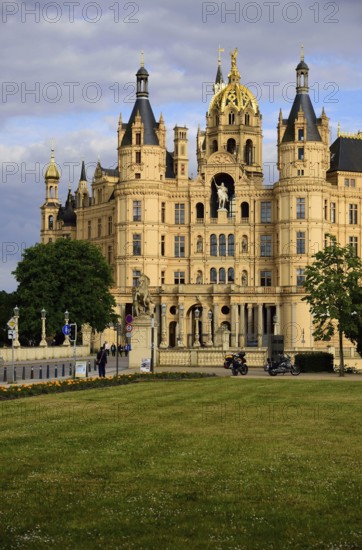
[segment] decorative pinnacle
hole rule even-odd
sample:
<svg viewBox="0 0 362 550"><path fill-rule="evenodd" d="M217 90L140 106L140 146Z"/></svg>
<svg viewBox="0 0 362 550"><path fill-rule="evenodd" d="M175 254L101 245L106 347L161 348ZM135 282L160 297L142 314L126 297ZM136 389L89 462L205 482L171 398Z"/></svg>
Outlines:
<svg viewBox="0 0 362 550"><path fill-rule="evenodd" d="M340 122L338 122L337 137L340 137L341 133L341 127Z"/></svg>
<svg viewBox="0 0 362 550"><path fill-rule="evenodd" d="M140 65L142 67L144 67L144 54L143 49L141 52Z"/></svg>
<svg viewBox="0 0 362 550"><path fill-rule="evenodd" d="M218 63L220 66L221 62L221 53L224 52L224 48L221 48L219 44L218 53Z"/></svg>
<svg viewBox="0 0 362 550"><path fill-rule="evenodd" d="M302 43L301 48L301 52L300 57L301 61L304 61L304 46Z"/></svg>

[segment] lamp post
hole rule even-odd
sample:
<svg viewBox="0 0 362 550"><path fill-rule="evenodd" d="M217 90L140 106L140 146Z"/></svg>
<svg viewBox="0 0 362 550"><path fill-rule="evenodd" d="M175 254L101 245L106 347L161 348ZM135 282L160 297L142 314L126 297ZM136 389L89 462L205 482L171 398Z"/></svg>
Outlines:
<svg viewBox="0 0 362 550"><path fill-rule="evenodd" d="M46 337L46 310L43 308L41 311L42 330L41 339L39 346L41 347L45 347L47 346Z"/></svg>
<svg viewBox="0 0 362 550"><path fill-rule="evenodd" d="M14 314L15 328L15 338L13 341L14 348L16 348L20 347L19 336L19 327L18 323L19 315L19 309L17 305L13 310Z"/></svg>
<svg viewBox="0 0 362 550"><path fill-rule="evenodd" d="M207 340L206 345L207 347L211 347L213 346L212 335L212 312L211 308L208 312L208 342Z"/></svg>
<svg viewBox="0 0 362 550"><path fill-rule="evenodd" d="M197 307L194 311L195 321L195 340L193 346L195 348L196 348L200 347L199 334L199 315L200 313L198 308Z"/></svg>
<svg viewBox="0 0 362 550"><path fill-rule="evenodd" d="M114 327L113 327L116 332L116 374L118 377L119 371L119 337L121 330L121 323L117 322Z"/></svg>
<svg viewBox="0 0 362 550"><path fill-rule="evenodd" d="M69 312L66 310L64 314L64 321L65 325L69 325ZM69 335L65 335L65 338L63 344L65 346L70 346L70 344Z"/></svg>

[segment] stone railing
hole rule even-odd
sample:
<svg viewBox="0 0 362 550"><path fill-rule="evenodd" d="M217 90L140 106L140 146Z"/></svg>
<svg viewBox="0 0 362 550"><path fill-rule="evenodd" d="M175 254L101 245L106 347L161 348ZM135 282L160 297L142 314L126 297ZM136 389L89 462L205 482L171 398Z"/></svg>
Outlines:
<svg viewBox="0 0 362 550"><path fill-rule="evenodd" d="M158 349L158 366L167 367L203 367L218 368L223 367L224 359L226 354L236 350L223 351L222 348L204 348L196 349L189 348L185 349ZM253 348L251 349L245 348L247 363L249 367L262 367L265 365L267 356L267 348Z"/></svg>
<svg viewBox="0 0 362 550"><path fill-rule="evenodd" d="M22 347L14 349L14 362L47 360L69 358L73 358L74 350L73 345L68 346L59 346L37 347ZM8 363L12 361L12 348L0 348L0 356L5 363ZM90 345L80 345L76 347L76 355L79 357L84 357L90 355Z"/></svg>

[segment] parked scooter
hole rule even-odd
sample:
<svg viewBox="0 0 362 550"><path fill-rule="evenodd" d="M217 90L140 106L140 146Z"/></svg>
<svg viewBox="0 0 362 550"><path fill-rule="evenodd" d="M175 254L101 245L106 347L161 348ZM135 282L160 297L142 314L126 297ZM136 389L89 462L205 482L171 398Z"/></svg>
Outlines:
<svg viewBox="0 0 362 550"><path fill-rule="evenodd" d="M232 370L232 376L237 376L239 372L242 375L246 375L248 372L248 368L245 357L246 353L243 351L238 351L240 352L227 354L224 361L224 368Z"/></svg>
<svg viewBox="0 0 362 550"><path fill-rule="evenodd" d="M291 373L292 375L296 376L300 374L300 368L297 366L292 364L290 356L286 354L279 354L279 358L278 361L273 361L269 358L267 359L267 363L263 369L268 372L270 376L275 376L279 374Z"/></svg>

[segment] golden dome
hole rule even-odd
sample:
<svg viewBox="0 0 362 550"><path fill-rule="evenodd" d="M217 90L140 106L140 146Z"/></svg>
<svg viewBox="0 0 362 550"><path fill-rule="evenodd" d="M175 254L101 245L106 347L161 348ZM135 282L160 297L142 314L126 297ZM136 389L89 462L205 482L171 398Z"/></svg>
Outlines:
<svg viewBox="0 0 362 550"><path fill-rule="evenodd" d="M216 109L220 112L224 111L225 107L234 107L238 112L243 111L250 106L255 114L259 111L256 99L250 90L245 86L240 83L240 74L236 65L237 50L236 48L232 54L231 52L231 70L228 76L228 84L217 93L215 94L210 103L209 110L209 114Z"/></svg>
<svg viewBox="0 0 362 550"><path fill-rule="evenodd" d="M60 174L56 165L54 155L54 149L52 145L51 154L51 160L45 173L45 180L50 179L54 179L59 180L60 178Z"/></svg>

